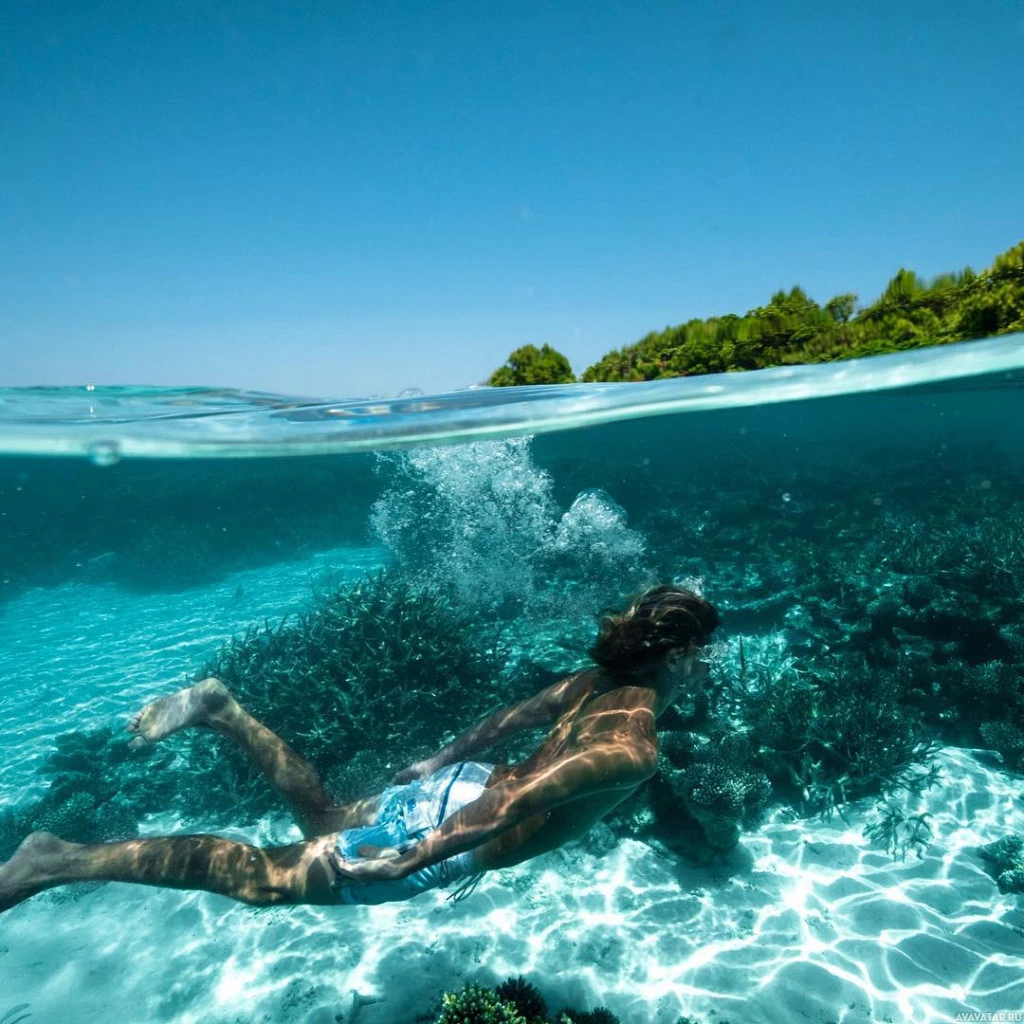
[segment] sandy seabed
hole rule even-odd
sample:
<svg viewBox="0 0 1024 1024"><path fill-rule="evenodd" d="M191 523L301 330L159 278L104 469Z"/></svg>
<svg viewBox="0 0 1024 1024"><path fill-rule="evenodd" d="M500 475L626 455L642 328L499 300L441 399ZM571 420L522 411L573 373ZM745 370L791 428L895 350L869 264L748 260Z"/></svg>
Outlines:
<svg viewBox="0 0 1024 1024"><path fill-rule="evenodd" d="M865 840L862 827L874 812L874 800L853 805L846 822L786 821L782 814L745 838L728 865L700 869L639 841L624 841L602 857L571 848L487 877L470 897L457 903L434 891L407 903L382 906L253 910L220 897L115 884L42 894L0 918L0 1021L303 1022L307 1024L412 1024L447 989L524 973L555 1007L606 1005L626 1024L671 1024L684 1012L718 1024L952 1021L957 1013L1013 1011L1024 1008L1024 897L1001 895L975 849L1009 831L1024 832L1024 787L965 750L947 748L938 758L943 778L911 808L931 812L935 836L923 855L897 861ZM280 823L265 823L258 838L281 837ZM167 831L169 822L154 817L146 831Z"/></svg>

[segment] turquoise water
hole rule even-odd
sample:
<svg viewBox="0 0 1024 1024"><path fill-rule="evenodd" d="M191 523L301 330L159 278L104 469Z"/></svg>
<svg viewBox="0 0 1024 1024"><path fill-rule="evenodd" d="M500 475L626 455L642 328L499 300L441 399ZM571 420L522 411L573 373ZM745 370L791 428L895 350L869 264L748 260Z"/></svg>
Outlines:
<svg viewBox="0 0 1024 1024"><path fill-rule="evenodd" d="M120 730L134 709L215 667L346 796L363 795L485 713L585 664L596 613L657 580L699 588L721 613L709 694L665 713L660 774L582 842L487 878L460 904L430 892L404 905L255 911L217 896L112 884L51 890L0 916L0 1020L47 1020L412 1022L434 1020L442 991L524 974L555 1008L605 1006L625 1024L653 1021L946 1021L959 1012L1018 1011L1024 1004L1024 909L980 847L1024 830L1024 341L1019 336L871 360L639 385L573 386L323 402L208 390L28 389L0 391L0 714L0 859L33 826L83 841L204 830L269 845L297 840L297 828L242 760L207 734L174 737L145 759L128 756ZM496 754L515 761L538 736ZM698 776L716 793L701 804Z"/></svg>

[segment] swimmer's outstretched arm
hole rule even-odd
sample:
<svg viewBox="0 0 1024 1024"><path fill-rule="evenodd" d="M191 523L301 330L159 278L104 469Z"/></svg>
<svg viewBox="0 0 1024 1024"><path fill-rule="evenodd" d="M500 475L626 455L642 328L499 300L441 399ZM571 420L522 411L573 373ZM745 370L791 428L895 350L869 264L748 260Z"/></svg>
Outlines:
<svg viewBox="0 0 1024 1024"><path fill-rule="evenodd" d="M572 701L579 690L584 673L576 673L546 688L527 700L496 711L474 725L431 757L406 769L395 777L394 782L399 784L428 775L446 765L465 760L488 749L507 736L522 729L542 727L553 724Z"/></svg>

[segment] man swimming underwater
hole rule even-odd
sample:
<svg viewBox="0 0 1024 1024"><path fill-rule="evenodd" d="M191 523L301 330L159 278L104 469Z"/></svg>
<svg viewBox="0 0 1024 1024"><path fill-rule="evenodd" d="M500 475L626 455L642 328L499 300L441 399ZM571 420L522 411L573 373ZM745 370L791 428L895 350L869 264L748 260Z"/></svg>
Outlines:
<svg viewBox="0 0 1024 1024"><path fill-rule="evenodd" d="M118 881L219 893L253 905L377 903L407 899L419 893L536 857L580 836L638 789L657 769L658 745L655 722L683 686L696 687L707 668L696 656L720 622L715 608L692 591L666 585L647 590L622 613L606 617L590 654L596 666L568 676L529 699L489 715L430 758L405 769L382 794L340 806L333 806L312 766L242 708L220 681L212 678L148 705L128 723L136 745L156 742L181 729L203 725L236 741L289 803L306 838L301 844L261 849L212 835L179 836L90 845L73 844L41 831L28 836L0 871L0 912L50 887L86 880ZM519 729L551 726L539 748L521 764L504 767L467 760Z"/></svg>

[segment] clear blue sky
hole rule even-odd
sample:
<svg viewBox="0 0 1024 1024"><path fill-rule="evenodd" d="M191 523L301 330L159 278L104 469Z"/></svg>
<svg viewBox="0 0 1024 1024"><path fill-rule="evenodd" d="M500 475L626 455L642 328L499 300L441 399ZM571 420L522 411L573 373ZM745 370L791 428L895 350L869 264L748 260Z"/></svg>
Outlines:
<svg viewBox="0 0 1024 1024"><path fill-rule="evenodd" d="M751 309L778 288L800 283L821 302L846 289L872 300L901 264L927 275L989 261L1024 236L1024 8L1018 0L912 3L581 2L523 3L88 2L6 4L0 18L0 384L199 383L340 396L454 388L481 380L519 344L548 342L568 354L577 372L609 350L685 318Z"/></svg>

